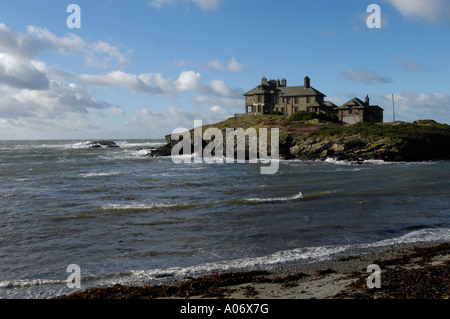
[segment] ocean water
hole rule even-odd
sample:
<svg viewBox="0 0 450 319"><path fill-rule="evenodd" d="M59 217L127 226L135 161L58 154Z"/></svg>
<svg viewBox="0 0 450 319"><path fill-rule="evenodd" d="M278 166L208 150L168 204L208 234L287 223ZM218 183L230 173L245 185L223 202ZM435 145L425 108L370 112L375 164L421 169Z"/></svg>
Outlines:
<svg viewBox="0 0 450 319"><path fill-rule="evenodd" d="M389 163L375 160L356 165L329 159L325 161L281 161L277 175L260 175L260 164L174 164L170 158L147 158L148 149L164 144L161 140L126 140L117 142L121 148L90 149L86 141L0 141L0 298L49 298L78 291L67 286L68 266L75 264L80 267L81 289L122 284L153 284L211 272L244 269L265 269L291 263L307 263L348 254L360 253L404 243L449 241L450 237L450 162Z"/></svg>

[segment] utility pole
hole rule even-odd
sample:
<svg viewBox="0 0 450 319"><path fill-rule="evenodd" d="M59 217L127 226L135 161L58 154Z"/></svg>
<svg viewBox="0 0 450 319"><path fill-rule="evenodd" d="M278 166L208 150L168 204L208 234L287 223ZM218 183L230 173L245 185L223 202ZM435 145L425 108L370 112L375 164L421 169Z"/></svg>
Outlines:
<svg viewBox="0 0 450 319"><path fill-rule="evenodd" d="M393 120L395 123L395 105L394 98L394 94L392 94L392 98L393 108Z"/></svg>

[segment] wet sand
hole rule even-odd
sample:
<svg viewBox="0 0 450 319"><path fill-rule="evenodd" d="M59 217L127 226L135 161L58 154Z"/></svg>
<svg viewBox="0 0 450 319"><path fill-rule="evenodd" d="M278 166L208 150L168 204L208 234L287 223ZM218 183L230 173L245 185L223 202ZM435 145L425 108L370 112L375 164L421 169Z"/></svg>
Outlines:
<svg viewBox="0 0 450 319"><path fill-rule="evenodd" d="M108 288L94 288L67 296L60 297L60 299L221 299L257 300L276 299L450 299L450 243L445 243L426 243L400 246L359 256L349 256L331 260L309 264L283 266L266 271L250 271L214 274L166 285L131 287L119 285ZM367 272L368 265L377 264L381 271L380 282L381 288L369 288L366 281L373 273ZM374 279L369 281L376 283Z"/></svg>

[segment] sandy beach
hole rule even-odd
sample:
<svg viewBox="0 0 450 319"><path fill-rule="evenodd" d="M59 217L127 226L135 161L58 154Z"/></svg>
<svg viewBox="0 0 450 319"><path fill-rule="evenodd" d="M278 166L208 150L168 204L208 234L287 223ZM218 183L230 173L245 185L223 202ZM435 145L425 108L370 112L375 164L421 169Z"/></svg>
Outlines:
<svg viewBox="0 0 450 319"><path fill-rule="evenodd" d="M337 259L303 265L291 265L265 271L235 272L209 275L199 278L192 278L182 282L158 286L129 287L118 285L108 288L95 288L59 298L64 299L225 299L248 300L303 299L450 299L450 243L445 243L424 243L399 246L359 256L348 256ZM368 265L378 265L380 270L380 288L368 288L368 277L372 276L369 283L376 283L375 274L367 272Z"/></svg>

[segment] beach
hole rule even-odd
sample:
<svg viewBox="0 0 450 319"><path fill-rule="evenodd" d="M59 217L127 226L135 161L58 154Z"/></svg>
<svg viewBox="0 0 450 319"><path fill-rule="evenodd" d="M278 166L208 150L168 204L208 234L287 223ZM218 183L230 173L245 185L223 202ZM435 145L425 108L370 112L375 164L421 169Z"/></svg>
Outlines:
<svg viewBox="0 0 450 319"><path fill-rule="evenodd" d="M62 299L238 299L243 300L298 299L448 299L450 295L450 242L443 243L424 243L406 244L391 248L358 256L349 256L308 264L283 266L268 271L262 270L212 274L175 283L155 286L127 286L117 285L107 288L92 288L82 292L60 297ZM373 274L366 271L369 265L378 265L380 269L380 288L369 288L367 278Z"/></svg>

